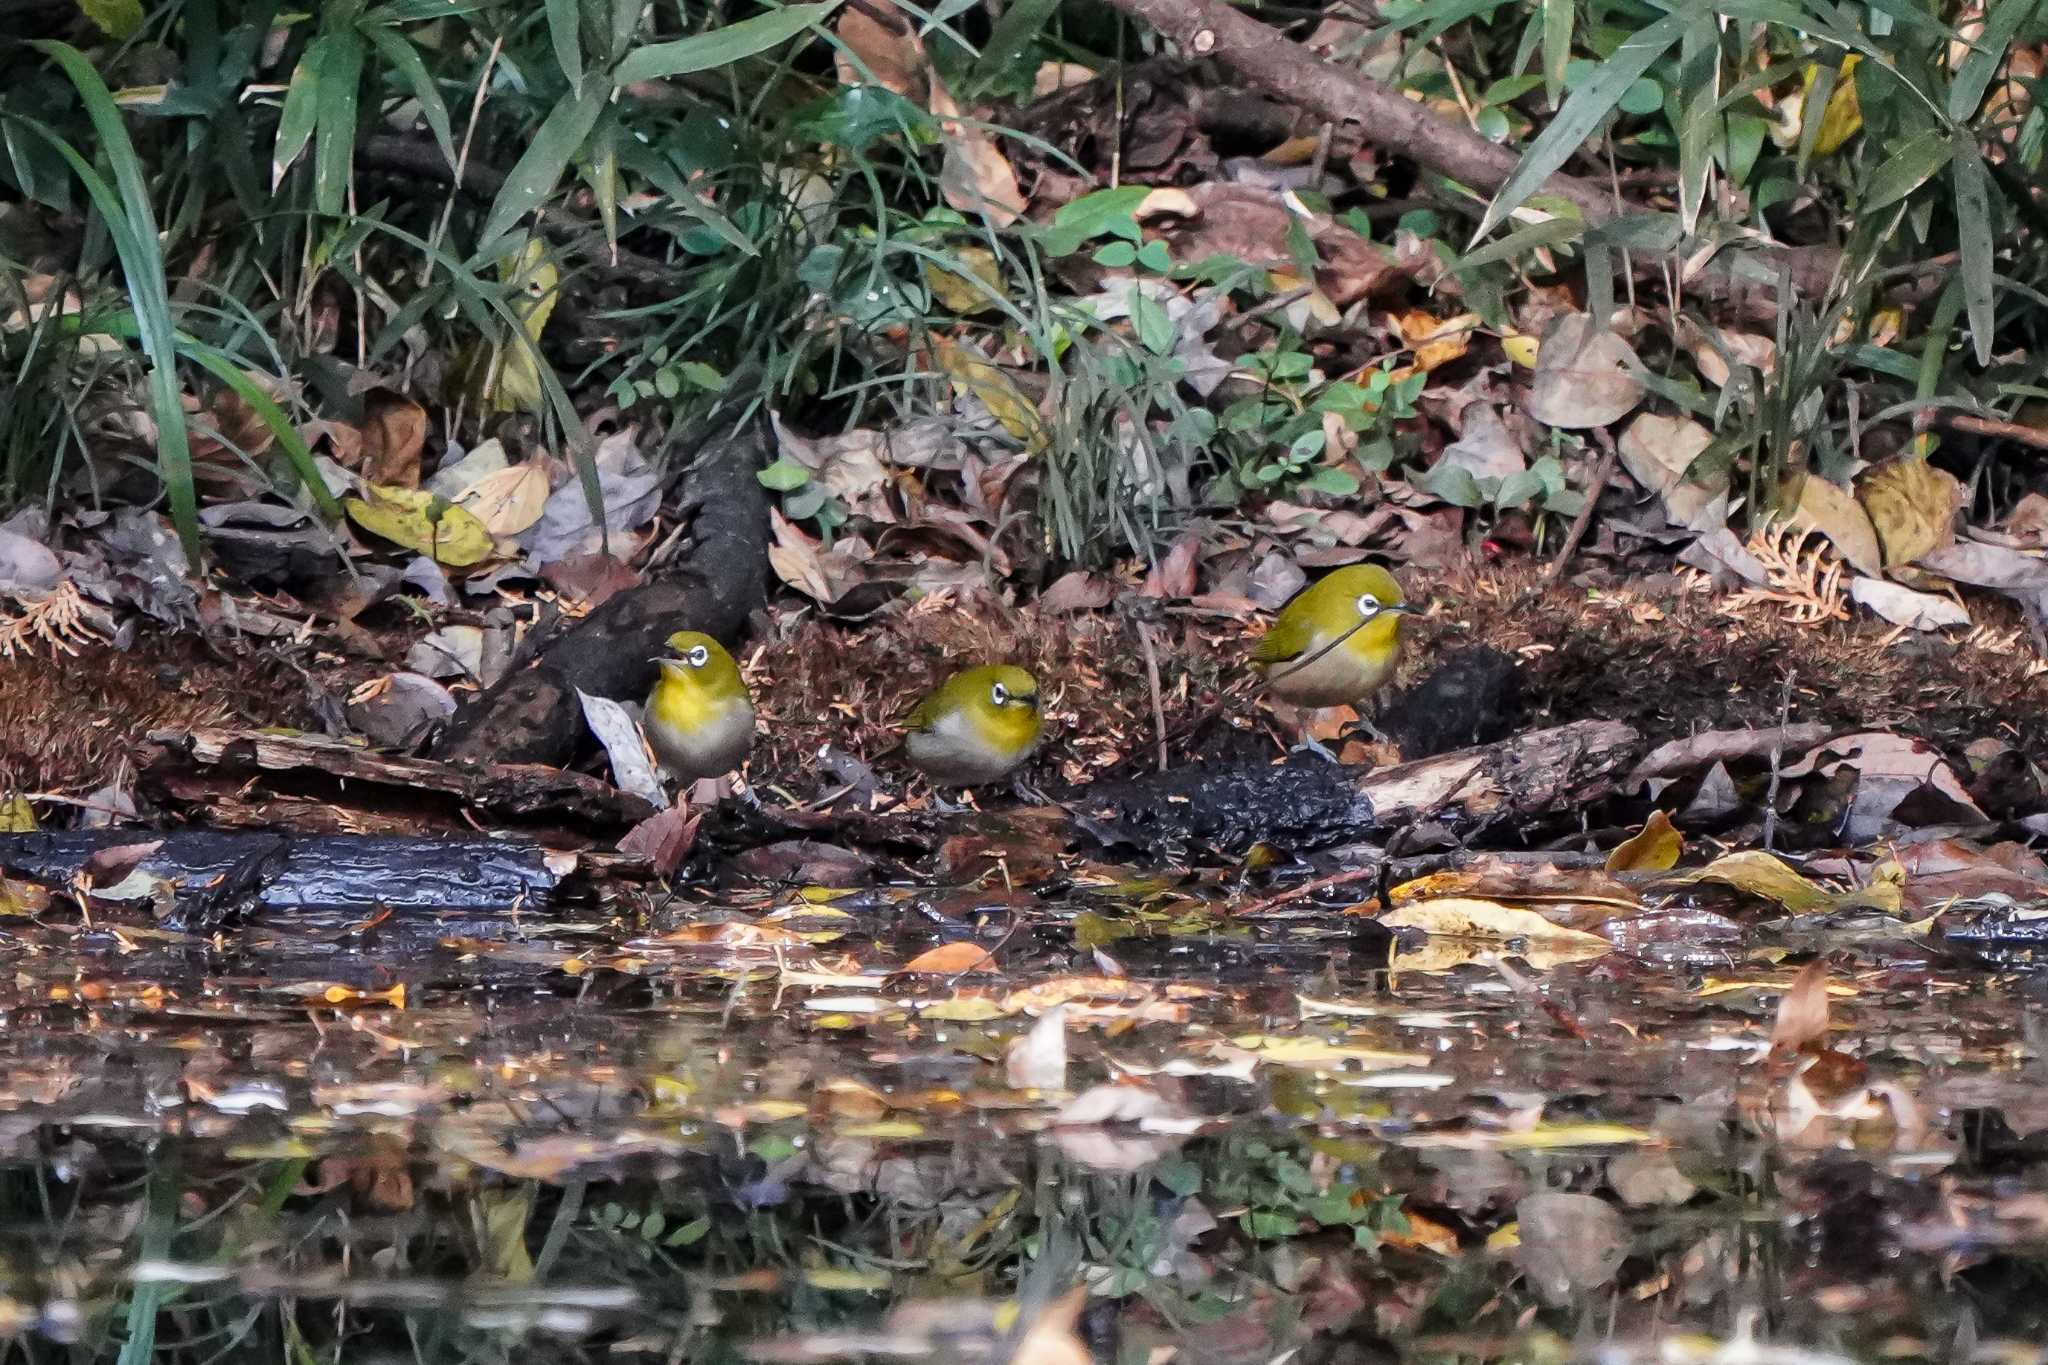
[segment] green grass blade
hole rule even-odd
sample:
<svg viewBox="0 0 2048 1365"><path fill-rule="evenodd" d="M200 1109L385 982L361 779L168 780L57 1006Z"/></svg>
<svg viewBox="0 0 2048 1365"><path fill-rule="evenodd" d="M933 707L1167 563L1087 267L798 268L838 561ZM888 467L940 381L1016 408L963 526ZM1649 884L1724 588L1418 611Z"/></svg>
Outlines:
<svg viewBox="0 0 2048 1365"><path fill-rule="evenodd" d="M327 46L319 81L314 172L314 206L319 213L336 217L345 212L357 134L357 109L365 52L364 37L352 26L327 35Z"/></svg>
<svg viewBox="0 0 2048 1365"><path fill-rule="evenodd" d="M182 1181L174 1149L162 1148L148 1175L145 1211L141 1221L137 1263L168 1261L176 1228ZM133 1284L126 1312L126 1334L118 1358L118 1365L150 1365L156 1354L157 1313L169 1286L160 1281Z"/></svg>
<svg viewBox="0 0 2048 1365"><path fill-rule="evenodd" d="M139 322L143 349L150 363L149 409L158 431L158 473L166 489L172 522L195 569L200 562L200 540L188 433L175 366L175 338L156 220L143 170L108 88L82 53L61 41L39 40L33 46L57 62L78 91L114 175L119 197L78 153L46 126L22 119L54 145L84 183L111 232Z"/></svg>
<svg viewBox="0 0 2048 1365"><path fill-rule="evenodd" d="M625 56L614 70L614 81L620 84L671 77L721 67L776 46L823 22L836 5L838 0L827 0L823 3L794 5L688 38L641 47Z"/></svg>
<svg viewBox="0 0 2048 1365"><path fill-rule="evenodd" d="M1959 278L1976 357L1980 366L1989 366L1993 351L1995 312L1995 249L1991 213L1989 174L1973 136L1959 131L1953 139L1954 155L1955 206L1959 238Z"/></svg>
<svg viewBox="0 0 2048 1365"><path fill-rule="evenodd" d="M1483 238L1532 196L1596 130L1632 84L1678 40L1688 17L1681 12L1669 14L1630 37L1584 84L1570 94L1553 120L1533 141L1490 205L1474 240Z"/></svg>
<svg viewBox="0 0 2048 1365"><path fill-rule="evenodd" d="M342 508L320 474L315 458L288 415L268 392L248 376L227 354L192 337L180 334L181 352L221 380L264 421L325 518L333 523L341 520Z"/></svg>

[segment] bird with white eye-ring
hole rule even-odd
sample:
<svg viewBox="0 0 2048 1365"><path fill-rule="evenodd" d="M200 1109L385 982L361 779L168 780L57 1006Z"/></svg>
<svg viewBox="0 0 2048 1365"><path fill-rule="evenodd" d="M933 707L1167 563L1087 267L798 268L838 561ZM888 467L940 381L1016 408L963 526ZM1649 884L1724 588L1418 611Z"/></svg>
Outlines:
<svg viewBox="0 0 2048 1365"><path fill-rule="evenodd" d="M1386 569L1369 563L1339 568L1298 593L1284 605L1253 651L1252 664L1263 673L1268 692L1280 701L1309 710L1368 702L1393 676L1399 664L1402 616L1413 613L1399 584ZM1305 734L1302 747L1332 758L1328 750ZM1363 724L1378 737L1369 719Z"/></svg>
<svg viewBox="0 0 2048 1365"><path fill-rule="evenodd" d="M740 767L750 751L755 735L755 713L748 689L732 656L715 640L702 632L682 631L669 636L664 653L654 660L660 673L643 709L643 730L663 769L681 784L722 776Z"/></svg>

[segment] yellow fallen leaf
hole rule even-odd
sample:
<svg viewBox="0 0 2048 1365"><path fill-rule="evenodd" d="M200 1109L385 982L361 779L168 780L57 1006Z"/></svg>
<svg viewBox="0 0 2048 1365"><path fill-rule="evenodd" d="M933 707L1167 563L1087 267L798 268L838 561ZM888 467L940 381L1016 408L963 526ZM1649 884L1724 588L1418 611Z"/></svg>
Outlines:
<svg viewBox="0 0 2048 1365"><path fill-rule="evenodd" d="M1489 1252L1502 1252L1512 1250L1521 1246L1518 1221L1505 1224L1489 1235L1484 1245Z"/></svg>
<svg viewBox="0 0 2048 1365"><path fill-rule="evenodd" d="M1877 534L1886 569L1897 569L1949 544L1954 538L1954 518L1966 495L1958 479L1923 459L1908 457L1895 458L1865 472L1857 481L1857 492Z"/></svg>
<svg viewBox="0 0 2048 1365"><path fill-rule="evenodd" d="M1539 338L1525 334L1510 332L1502 335L1501 340L1502 349L1512 363L1526 369L1532 369L1536 366L1540 344Z"/></svg>
<svg viewBox="0 0 2048 1365"><path fill-rule="evenodd" d="M1794 978L1789 975L1776 978L1720 978L1708 975L1694 994L1698 999L1737 992L1754 990L1780 992L1787 990L1794 982ZM1859 995L1860 991L1854 985L1830 980L1827 984L1827 993L1834 997L1851 997Z"/></svg>
<svg viewBox="0 0 2048 1365"><path fill-rule="evenodd" d="M947 375L956 396L977 398L1005 430L1025 443L1026 448L1034 453L1044 449L1047 438L1036 408L1003 370L971 350L948 338L933 334L934 348L941 370Z"/></svg>
<svg viewBox="0 0 2048 1365"><path fill-rule="evenodd" d="M809 1287L820 1290L842 1292L879 1292L889 1288L892 1283L890 1273L880 1270L858 1270L847 1268L820 1267L805 1270L804 1281Z"/></svg>
<svg viewBox="0 0 2048 1365"><path fill-rule="evenodd" d="M1683 850L1683 840L1664 811L1655 810L1641 831L1614 849L1606 862L1606 870L1611 873L1642 871L1666 871L1675 866Z"/></svg>
<svg viewBox="0 0 2048 1365"><path fill-rule="evenodd" d="M892 1119L838 1126L833 1131L840 1137L886 1140L910 1139L922 1136L926 1130L922 1124L908 1119Z"/></svg>
<svg viewBox="0 0 2048 1365"><path fill-rule="evenodd" d="M1443 321L1422 310L1412 310L1399 315L1396 321L1404 342L1413 350L1416 367L1426 373L1463 356L1469 348L1473 332L1479 323L1478 315L1470 312Z"/></svg>
<svg viewBox="0 0 2048 1365"><path fill-rule="evenodd" d="M551 491L547 473L539 464L530 462L495 471L480 478L456 496L455 505L469 511L495 536L513 536L525 531L539 521Z"/></svg>
<svg viewBox="0 0 2048 1365"><path fill-rule="evenodd" d="M975 994L963 994L944 1000L919 1003L914 1007L919 1018L946 1022L983 1022L1006 1017L1008 1013L1000 1001L988 996Z"/></svg>
<svg viewBox="0 0 2048 1365"><path fill-rule="evenodd" d="M36 832L39 827L33 808L25 798L17 794L0 798L0 833L21 833Z"/></svg>
<svg viewBox="0 0 2048 1365"><path fill-rule="evenodd" d="M347 498L343 505L348 517L368 533L429 557L445 567L467 567L485 560L496 548L492 534L474 514L424 490L368 484L365 498Z"/></svg>
<svg viewBox="0 0 2048 1365"><path fill-rule="evenodd" d="M925 279L934 296L948 309L959 315L970 316L997 308L1007 296L1001 271L993 252L984 247L967 247L952 252L953 259L966 268L965 273L960 273L928 260L924 266Z"/></svg>
<svg viewBox="0 0 2048 1365"><path fill-rule="evenodd" d="M1598 935L1557 925L1536 912L1476 898L1447 897L1405 904L1377 918L1385 927L1415 929L1437 936L1507 942L1549 940L1606 951L1612 946Z"/></svg>
<svg viewBox="0 0 2048 1365"><path fill-rule="evenodd" d="M1722 856L1702 869L1676 875L1672 880L1681 884L1712 882L1728 885L1749 894L1772 901L1797 914L1814 913L1833 908L1836 898L1772 854L1757 849Z"/></svg>

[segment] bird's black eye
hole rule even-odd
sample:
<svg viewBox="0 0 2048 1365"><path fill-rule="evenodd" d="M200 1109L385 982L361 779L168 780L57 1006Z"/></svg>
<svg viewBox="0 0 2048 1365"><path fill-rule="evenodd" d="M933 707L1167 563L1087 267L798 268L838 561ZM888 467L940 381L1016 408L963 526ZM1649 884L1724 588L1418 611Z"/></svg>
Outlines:
<svg viewBox="0 0 2048 1365"><path fill-rule="evenodd" d="M1370 594L1363 594L1357 600L1356 606L1361 617L1368 620L1375 616L1382 608L1382 604Z"/></svg>
<svg viewBox="0 0 2048 1365"><path fill-rule="evenodd" d="M990 696L993 703L999 707L1005 705L1009 697L1008 689L1000 681L992 685Z"/></svg>
<svg viewBox="0 0 2048 1365"><path fill-rule="evenodd" d="M688 662L692 667L701 668L707 664L710 656L707 648L700 644L691 648L686 657Z"/></svg>

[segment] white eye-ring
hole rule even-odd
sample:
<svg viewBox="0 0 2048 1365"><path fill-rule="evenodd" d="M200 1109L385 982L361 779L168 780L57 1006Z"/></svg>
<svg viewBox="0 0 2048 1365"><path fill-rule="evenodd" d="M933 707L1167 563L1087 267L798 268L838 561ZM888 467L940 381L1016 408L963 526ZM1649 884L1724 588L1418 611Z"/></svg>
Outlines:
<svg viewBox="0 0 2048 1365"><path fill-rule="evenodd" d="M1000 707L1006 704L1009 698L1009 692L1005 685L999 681L992 685L990 694L993 704Z"/></svg>
<svg viewBox="0 0 2048 1365"><path fill-rule="evenodd" d="M685 658L691 667L702 668L708 663L710 657L708 649L704 644L698 644L690 649Z"/></svg>
<svg viewBox="0 0 2048 1365"><path fill-rule="evenodd" d="M1370 620L1382 610L1382 605L1376 598L1369 594L1363 594L1357 599L1356 606L1361 617L1366 620Z"/></svg>

